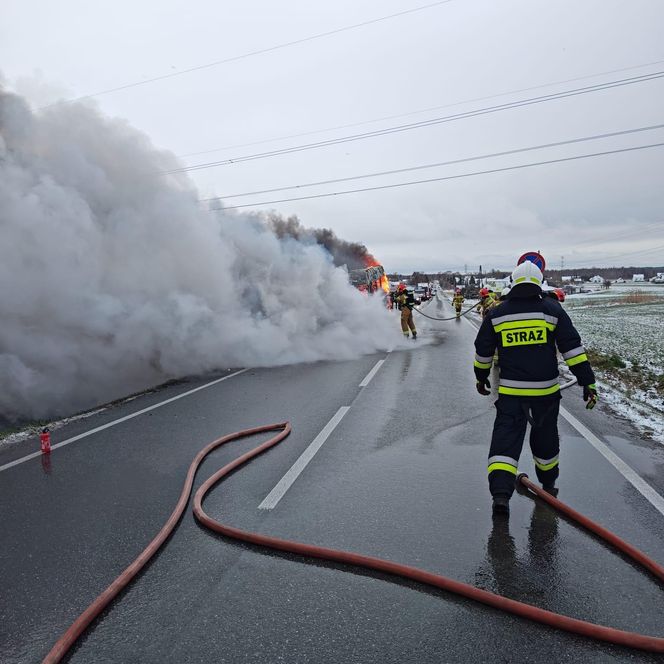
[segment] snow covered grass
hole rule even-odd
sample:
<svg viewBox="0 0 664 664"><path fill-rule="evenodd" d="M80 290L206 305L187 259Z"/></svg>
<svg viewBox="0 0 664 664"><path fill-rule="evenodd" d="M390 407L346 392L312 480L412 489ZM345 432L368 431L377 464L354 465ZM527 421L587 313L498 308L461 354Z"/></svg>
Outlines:
<svg viewBox="0 0 664 664"><path fill-rule="evenodd" d="M610 289L603 298L576 296L572 302L566 303L566 308L581 335L603 390L603 399L617 412L633 421L645 436L664 443L664 288L645 288L636 292L633 288L615 292Z"/></svg>
<svg viewBox="0 0 664 664"><path fill-rule="evenodd" d="M634 423L643 436L664 444L664 285L626 283L587 294L568 296L564 305L581 335L598 379L601 401L606 404L618 415ZM477 301L466 299L464 308ZM480 316L473 314L473 319L480 323ZM451 291L445 291L445 296L451 299Z"/></svg>
<svg viewBox="0 0 664 664"><path fill-rule="evenodd" d="M56 421L47 421L45 420L35 421L18 428L0 431L0 447L4 445L10 445L24 440L32 436L38 435L44 427L48 427L50 431L56 430L72 422L90 417L106 410L106 406ZM137 397L131 397L129 400Z"/></svg>
<svg viewBox="0 0 664 664"><path fill-rule="evenodd" d="M134 400L143 395L153 393L165 387L178 384L180 380L172 380L155 387L118 399L93 409L85 411L58 420L36 420L24 421L13 427L0 424L0 448L5 445L11 445L37 435L46 427L52 432L70 423L87 418L103 412L112 407L125 404Z"/></svg>

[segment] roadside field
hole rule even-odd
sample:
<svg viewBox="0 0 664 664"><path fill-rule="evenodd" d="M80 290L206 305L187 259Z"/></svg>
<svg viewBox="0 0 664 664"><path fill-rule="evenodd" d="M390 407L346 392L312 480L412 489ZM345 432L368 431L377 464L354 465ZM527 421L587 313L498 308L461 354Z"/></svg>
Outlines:
<svg viewBox="0 0 664 664"><path fill-rule="evenodd" d="M664 443L664 288L610 289L600 296L595 294L588 297L578 296L569 299L565 307L582 337L584 344L590 351L590 358L602 386L602 397L615 411L633 421L645 437L652 438Z"/></svg>

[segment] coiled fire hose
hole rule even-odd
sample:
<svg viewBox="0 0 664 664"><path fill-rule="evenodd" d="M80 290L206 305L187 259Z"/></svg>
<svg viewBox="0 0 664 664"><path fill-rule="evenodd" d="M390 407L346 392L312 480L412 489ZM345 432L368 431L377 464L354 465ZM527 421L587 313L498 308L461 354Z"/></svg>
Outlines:
<svg viewBox="0 0 664 664"><path fill-rule="evenodd" d="M234 470L283 440L291 433L288 421L235 432L213 441L196 455L189 468L181 495L174 510L164 526L148 546L74 622L53 647L43 661L47 664L59 663L87 628L132 580L169 537L180 519L188 502L197 469L208 454L225 443L263 432L278 431L276 435L225 465L201 485L194 496L193 513L199 522L219 534L256 545L287 552L366 568L409 579L450 592L552 627L595 639L623 646L664 654L664 638L643 635L607 627L555 613L417 568L370 556L287 540L242 530L216 521L204 512L202 505L206 495L217 483ZM531 482L524 473L516 477L519 484L638 563L664 583L664 567L612 533L566 505Z"/></svg>

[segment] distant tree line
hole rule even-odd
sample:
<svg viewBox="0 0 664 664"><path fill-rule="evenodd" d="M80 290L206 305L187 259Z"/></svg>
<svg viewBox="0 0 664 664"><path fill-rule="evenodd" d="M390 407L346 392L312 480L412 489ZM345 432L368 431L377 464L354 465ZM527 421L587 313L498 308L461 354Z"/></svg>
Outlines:
<svg viewBox="0 0 664 664"><path fill-rule="evenodd" d="M631 267L600 267L580 268L546 269L545 276L550 285L562 285L562 276L578 277L586 281L596 275L612 281L621 278L628 280L632 279L633 274L643 274L646 281L657 274L664 272L664 266L642 267L629 266ZM388 274L388 280L393 281L403 281L412 285L419 283L437 281L444 286L452 286L457 283L464 281L464 273L449 271L424 273L416 270L410 275L394 273ZM511 272L495 269L482 272L481 277L498 278L506 278ZM466 276L470 276L473 282L480 277L480 272L469 272Z"/></svg>

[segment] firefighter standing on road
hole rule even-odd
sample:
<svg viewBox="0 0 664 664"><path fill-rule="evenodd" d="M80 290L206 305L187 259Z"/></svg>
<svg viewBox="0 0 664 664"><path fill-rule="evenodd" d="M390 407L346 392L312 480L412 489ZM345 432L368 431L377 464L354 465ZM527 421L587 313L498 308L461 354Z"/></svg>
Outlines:
<svg viewBox="0 0 664 664"><path fill-rule="evenodd" d="M489 396L489 375L495 350L500 352L500 372L496 413L488 461L488 476L494 514L509 514L509 500L514 490L518 464L528 421L531 425L530 443L538 478L546 491L556 494L555 483L559 473L558 463L559 443L557 424L560 395L556 347L583 389L583 397L589 409L595 406L597 395L594 375L579 336L568 315L556 301L541 296L542 273L536 265L527 260L512 272L512 287L505 301L488 311L475 340L476 352L474 366L478 393Z"/></svg>
<svg viewBox="0 0 664 664"><path fill-rule="evenodd" d="M415 305L414 295L408 291L404 283L399 283L395 300L401 313L401 325L404 336L408 338L411 331L413 339L417 339L417 333L413 319L412 311Z"/></svg>
<svg viewBox="0 0 664 664"><path fill-rule="evenodd" d="M455 310L457 319L459 318L464 300L464 297L462 293L460 288L456 288L455 293L453 299L453 303Z"/></svg>
<svg viewBox="0 0 664 664"><path fill-rule="evenodd" d="M483 319L486 317L487 312L498 304L498 299L494 293L488 288L485 287L480 290L480 301L477 306L478 310L481 314Z"/></svg>

